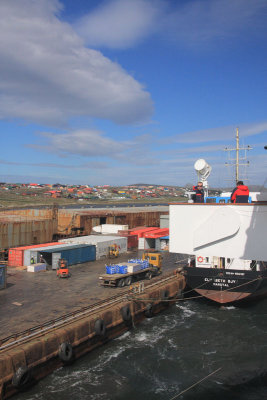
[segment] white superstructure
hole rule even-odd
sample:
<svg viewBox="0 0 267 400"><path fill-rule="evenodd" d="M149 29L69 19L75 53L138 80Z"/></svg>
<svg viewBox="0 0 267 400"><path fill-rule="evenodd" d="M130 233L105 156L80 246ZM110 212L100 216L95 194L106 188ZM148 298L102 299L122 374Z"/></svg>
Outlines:
<svg viewBox="0 0 267 400"><path fill-rule="evenodd" d="M197 256L214 256L232 258L239 258L245 260L256 260L267 261L267 204L248 204L244 205L232 204L174 204L170 206L170 231L169 248L170 252L179 253L194 254Z"/></svg>

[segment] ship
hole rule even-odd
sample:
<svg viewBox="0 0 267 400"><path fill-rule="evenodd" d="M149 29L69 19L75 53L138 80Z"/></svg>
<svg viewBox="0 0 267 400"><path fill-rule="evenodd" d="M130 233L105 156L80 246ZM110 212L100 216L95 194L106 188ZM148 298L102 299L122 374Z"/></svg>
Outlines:
<svg viewBox="0 0 267 400"><path fill-rule="evenodd" d="M203 256L199 255L189 261L183 272L186 278L187 286L192 289L201 296L221 304L234 304L238 302L242 302L256 300L267 296L267 263L262 261L250 260L245 260L236 258Z"/></svg>
<svg viewBox="0 0 267 400"><path fill-rule="evenodd" d="M206 298L222 305L235 304L267 297L267 201L266 192L257 194L254 201L242 204L233 204L225 199L221 201L208 202L201 204L195 204L191 202L170 204L170 231L169 250L173 253L188 254L188 263L183 266L182 272L185 276L188 290L196 292L197 296ZM211 169L205 161L201 159L194 164L198 174L198 179L201 180L201 176L205 176L205 181ZM203 186L207 190L207 182L203 182Z"/></svg>

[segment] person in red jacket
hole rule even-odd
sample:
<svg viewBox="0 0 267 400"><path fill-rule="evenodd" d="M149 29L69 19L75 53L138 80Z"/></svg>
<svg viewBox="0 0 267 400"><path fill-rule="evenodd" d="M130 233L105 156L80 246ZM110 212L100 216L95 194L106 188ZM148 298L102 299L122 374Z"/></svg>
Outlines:
<svg viewBox="0 0 267 400"><path fill-rule="evenodd" d="M195 194L192 195L192 199L194 202L195 203L204 203L204 195L203 184L202 182L198 182L197 186L193 186L193 190L195 191Z"/></svg>
<svg viewBox="0 0 267 400"><path fill-rule="evenodd" d="M244 185L243 181L238 181L237 183L237 187L235 187L231 195L231 203L248 203L249 195L249 190L247 186L245 185Z"/></svg>

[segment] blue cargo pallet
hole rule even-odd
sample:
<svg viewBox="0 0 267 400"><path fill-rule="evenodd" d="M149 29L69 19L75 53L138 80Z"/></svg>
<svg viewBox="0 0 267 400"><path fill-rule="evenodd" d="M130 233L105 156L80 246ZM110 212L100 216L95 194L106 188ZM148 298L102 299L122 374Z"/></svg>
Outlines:
<svg viewBox="0 0 267 400"><path fill-rule="evenodd" d="M127 266L119 266L119 273L122 274L127 274L128 273L128 269Z"/></svg>
<svg viewBox="0 0 267 400"><path fill-rule="evenodd" d="M117 273L117 269L116 266L106 266L106 273L109 274L115 274Z"/></svg>

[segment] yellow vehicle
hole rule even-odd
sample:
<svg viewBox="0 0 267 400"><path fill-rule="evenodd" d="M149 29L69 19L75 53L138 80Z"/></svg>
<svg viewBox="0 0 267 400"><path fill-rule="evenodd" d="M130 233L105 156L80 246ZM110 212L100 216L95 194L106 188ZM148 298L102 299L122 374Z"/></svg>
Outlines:
<svg viewBox="0 0 267 400"><path fill-rule="evenodd" d="M162 257L161 253L157 252L144 252L142 256L142 260L148 260L149 262L149 266L152 267L156 267L159 273L160 271L161 273L162 263Z"/></svg>
<svg viewBox="0 0 267 400"><path fill-rule="evenodd" d="M119 256L119 252L120 248L117 244L112 244L114 245L109 246L108 250L108 254L109 258L117 258Z"/></svg>

